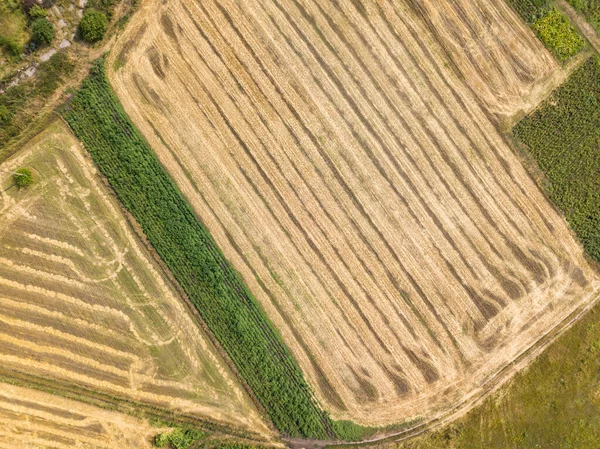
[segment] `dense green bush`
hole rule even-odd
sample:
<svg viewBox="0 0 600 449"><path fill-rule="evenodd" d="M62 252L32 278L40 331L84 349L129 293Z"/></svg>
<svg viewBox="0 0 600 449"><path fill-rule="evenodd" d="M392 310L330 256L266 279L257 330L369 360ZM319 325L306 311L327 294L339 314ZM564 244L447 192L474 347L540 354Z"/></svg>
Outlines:
<svg viewBox="0 0 600 449"><path fill-rule="evenodd" d="M13 38L0 36L0 46L7 50L8 54L13 58L18 58L21 54L23 49Z"/></svg>
<svg viewBox="0 0 600 449"><path fill-rule="evenodd" d="M576 10L583 14L593 27L600 33L600 0L567 0Z"/></svg>
<svg viewBox="0 0 600 449"><path fill-rule="evenodd" d="M82 38L88 42L95 42L101 40L106 32L108 25L108 20L106 15L102 12L91 9L85 12L80 22L79 27Z"/></svg>
<svg viewBox="0 0 600 449"><path fill-rule="evenodd" d="M550 197L564 213L567 220L592 258L600 263L600 58L592 57L537 110L517 124L514 129L514 135L530 149L550 183L548 191Z"/></svg>
<svg viewBox="0 0 600 449"><path fill-rule="evenodd" d="M31 19L34 20L47 17L47 11L39 5L35 4L29 9L28 14Z"/></svg>
<svg viewBox="0 0 600 449"><path fill-rule="evenodd" d="M154 442L155 446L160 447L164 447L168 446L175 449L187 449L193 444L206 437L206 434L200 430L179 428L167 433L162 433L156 436Z"/></svg>
<svg viewBox="0 0 600 449"><path fill-rule="evenodd" d="M30 170L26 168L17 169L13 175L13 180L15 185L20 188L24 188L27 187L33 183L33 176Z"/></svg>
<svg viewBox="0 0 600 449"><path fill-rule="evenodd" d="M571 25L568 19L560 12L555 8L551 8L548 13L534 22L532 26L542 41L559 61L564 62L581 51L585 45L585 41Z"/></svg>
<svg viewBox="0 0 600 449"><path fill-rule="evenodd" d="M531 24L546 14L548 10L547 4L549 0L506 0L520 16L527 22Z"/></svg>
<svg viewBox="0 0 600 449"><path fill-rule="evenodd" d="M32 22L31 28L32 34L32 41L38 44L47 44L51 43L54 38L54 28L51 22L44 18L38 18Z"/></svg>
<svg viewBox="0 0 600 449"><path fill-rule="evenodd" d="M228 354L276 427L285 435L298 437L323 438L335 436L335 431L328 415L320 409L297 363L260 306L194 213L147 144L128 118L111 89L105 75L104 60L97 62L64 113L64 117L92 155L97 165L107 178L122 203L138 221L149 240L200 313L206 324Z"/></svg>

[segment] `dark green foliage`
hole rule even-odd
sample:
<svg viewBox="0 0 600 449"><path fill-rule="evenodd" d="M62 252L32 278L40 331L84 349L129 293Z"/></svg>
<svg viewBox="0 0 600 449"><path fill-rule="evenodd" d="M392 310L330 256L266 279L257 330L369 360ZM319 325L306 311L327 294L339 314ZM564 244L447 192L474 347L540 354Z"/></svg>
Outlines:
<svg viewBox="0 0 600 449"><path fill-rule="evenodd" d="M175 449L187 449L193 444L206 437L205 433L199 430L193 429L186 429L179 428L167 433L162 433L156 436L154 442L156 447L164 447L168 446Z"/></svg>
<svg viewBox="0 0 600 449"><path fill-rule="evenodd" d="M90 10L86 10L80 22L79 27L82 38L88 42L95 42L101 40L106 32L108 25L108 21L107 17L103 12L91 9Z"/></svg>
<svg viewBox="0 0 600 449"><path fill-rule="evenodd" d="M13 180L15 185L20 188L24 188L27 187L33 183L33 178L32 174L30 170L26 168L19 168L13 175Z"/></svg>
<svg viewBox="0 0 600 449"><path fill-rule="evenodd" d="M548 9L547 6L548 0L506 0L513 8L525 21L529 23L533 23L547 13Z"/></svg>
<svg viewBox="0 0 600 449"><path fill-rule="evenodd" d="M51 43L54 38L54 28L51 22L44 18L38 18L32 22L31 28L32 34L32 41L38 44L47 44Z"/></svg>
<svg viewBox="0 0 600 449"><path fill-rule="evenodd" d="M566 61L583 49L585 45L585 41L571 25L568 19L555 8L551 8L548 13L532 24L532 28L536 31L537 35L557 59L562 62Z"/></svg>
<svg viewBox="0 0 600 449"><path fill-rule="evenodd" d="M285 435L318 438L333 436L332 423L327 414L319 408L300 368L259 305L196 216L123 110L111 89L105 75L104 60L97 62L63 115L76 134L83 142L125 206L140 224L147 237L187 294L212 332L229 355L277 428Z"/></svg>
<svg viewBox="0 0 600 449"><path fill-rule="evenodd" d="M585 16L588 21L596 30L600 32L600 0L567 0L575 9Z"/></svg>
<svg viewBox="0 0 600 449"><path fill-rule="evenodd" d="M536 111L518 123L514 129L514 135L528 147L537 160L540 167L545 173L550 184L548 191L550 197L564 213L567 220L592 258L600 263L600 58L593 57L577 70L565 84L555 91L549 99Z"/></svg>
<svg viewBox="0 0 600 449"><path fill-rule="evenodd" d="M0 36L0 46L4 48L12 58L18 58L23 50L19 44L13 39L9 37Z"/></svg>

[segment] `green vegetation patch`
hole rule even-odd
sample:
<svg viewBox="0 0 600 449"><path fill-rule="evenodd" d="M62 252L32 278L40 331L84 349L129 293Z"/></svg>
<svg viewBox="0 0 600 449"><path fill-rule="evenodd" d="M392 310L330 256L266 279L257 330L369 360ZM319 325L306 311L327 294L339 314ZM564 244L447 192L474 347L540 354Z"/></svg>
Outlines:
<svg viewBox="0 0 600 449"><path fill-rule="evenodd" d="M126 114L111 89L105 75L104 60L99 60L94 66L91 73L64 112L64 116L109 181L123 204L138 221L149 240L194 304L210 329L235 364L276 427L285 435L321 438L334 436L333 424L327 414L320 409L297 363L258 303L245 286L240 276L225 258L208 232L196 217L193 211Z"/></svg>
<svg viewBox="0 0 600 449"><path fill-rule="evenodd" d="M550 0L506 0L512 7L531 27L535 31L539 38L559 62L563 63L581 51L585 46L585 41L571 25L568 18L554 7L550 6Z"/></svg>
<svg viewBox="0 0 600 449"><path fill-rule="evenodd" d="M541 40L556 58L561 62L566 61L581 51L585 46L585 41L571 25L568 19L561 13L556 8L552 8L548 13L534 22L532 26Z"/></svg>
<svg viewBox="0 0 600 449"><path fill-rule="evenodd" d="M570 5L572 6L585 17L590 24L600 33L600 0L567 0Z"/></svg>
<svg viewBox="0 0 600 449"><path fill-rule="evenodd" d="M0 3L0 54L5 57L16 58L22 53L23 47L29 39L27 27L27 19L18 0L2 0Z"/></svg>
<svg viewBox="0 0 600 449"><path fill-rule="evenodd" d="M16 186L20 188L24 188L27 187L33 183L33 176L30 170L26 168L17 169L13 175L13 181Z"/></svg>
<svg viewBox="0 0 600 449"><path fill-rule="evenodd" d="M506 0L509 4L527 23L532 24L546 14L548 10L547 4L549 0Z"/></svg>
<svg viewBox="0 0 600 449"><path fill-rule="evenodd" d="M190 429L178 428L174 430L166 433L158 434L155 438L154 443L156 447L169 447L175 449L186 449L206 437L206 433L196 429Z"/></svg>
<svg viewBox="0 0 600 449"><path fill-rule="evenodd" d="M57 89L59 85L72 71L74 66L72 62L64 52L58 52L48 60L39 64L36 74L32 79L26 80L15 86L7 88L4 94L0 95L0 149L10 140L18 135L29 125L37 114L44 101Z"/></svg>
<svg viewBox="0 0 600 449"><path fill-rule="evenodd" d="M515 136L529 148L549 181L548 194L565 215L566 219L581 241L585 249L594 260L600 262L600 57L592 57L579 69L570 78L565 84L555 91L541 107L516 125L513 131Z"/></svg>
<svg viewBox="0 0 600 449"><path fill-rule="evenodd" d="M83 39L90 43L99 41L103 38L108 26L108 20L106 14L100 11L91 9L86 11L83 16L79 25L80 32Z"/></svg>

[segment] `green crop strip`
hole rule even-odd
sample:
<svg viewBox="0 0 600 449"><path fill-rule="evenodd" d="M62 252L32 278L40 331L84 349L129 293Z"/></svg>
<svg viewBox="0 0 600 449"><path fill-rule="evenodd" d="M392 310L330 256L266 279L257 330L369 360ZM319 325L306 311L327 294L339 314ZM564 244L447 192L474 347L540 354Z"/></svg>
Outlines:
<svg viewBox="0 0 600 449"><path fill-rule="evenodd" d="M564 213L567 220L581 241L585 249L594 260L600 262L600 58L592 57L570 77L568 81L551 95L540 108L517 124L513 130L515 136L523 143L528 146L549 181L548 193L550 197Z"/></svg>
<svg viewBox="0 0 600 449"><path fill-rule="evenodd" d="M274 424L283 434L294 437L325 438L337 436L334 424L326 413L320 409L297 363L255 299L244 285L240 276L225 258L208 232L199 221L144 139L131 122L112 91L105 74L104 60L99 60L69 104L63 110L64 117L90 153L98 167L107 178L122 203L139 223L151 243L187 294L212 332L230 357Z"/></svg>

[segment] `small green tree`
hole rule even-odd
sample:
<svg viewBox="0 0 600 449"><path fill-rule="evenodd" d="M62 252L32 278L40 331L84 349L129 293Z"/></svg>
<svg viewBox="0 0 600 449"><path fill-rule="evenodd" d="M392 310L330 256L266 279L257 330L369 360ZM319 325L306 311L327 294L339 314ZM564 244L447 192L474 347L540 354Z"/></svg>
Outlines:
<svg viewBox="0 0 600 449"><path fill-rule="evenodd" d="M105 14L96 10L90 9L85 12L80 22L79 26L82 38L88 42L95 42L100 40L103 38L108 26L108 20Z"/></svg>
<svg viewBox="0 0 600 449"><path fill-rule="evenodd" d="M32 39L35 43L40 44L47 44L51 43L54 38L54 28L51 22L44 18L39 18L33 21L31 28L32 30Z"/></svg>
<svg viewBox="0 0 600 449"><path fill-rule="evenodd" d="M4 105L0 105L0 125L4 125L10 121L12 117L12 114L10 110Z"/></svg>
<svg viewBox="0 0 600 449"><path fill-rule="evenodd" d="M30 18L34 20L41 18L46 18L47 14L47 12L44 8L39 5L36 4L30 8L28 13Z"/></svg>
<svg viewBox="0 0 600 449"><path fill-rule="evenodd" d="M13 175L13 180L16 186L20 188L24 188L27 187L33 183L33 178L32 174L30 170L26 168L19 168Z"/></svg>

